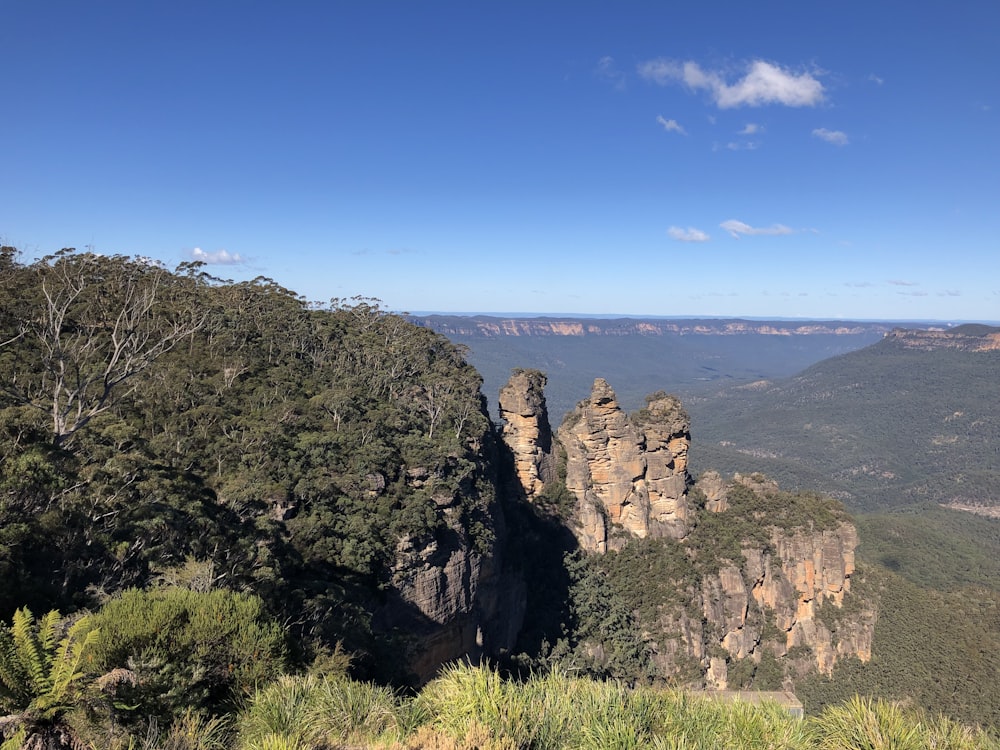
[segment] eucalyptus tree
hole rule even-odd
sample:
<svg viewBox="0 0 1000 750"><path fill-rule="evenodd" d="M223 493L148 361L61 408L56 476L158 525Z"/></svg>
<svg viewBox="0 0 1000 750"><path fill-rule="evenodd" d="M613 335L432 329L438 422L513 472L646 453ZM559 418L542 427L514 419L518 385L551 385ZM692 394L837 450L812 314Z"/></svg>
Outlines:
<svg viewBox="0 0 1000 750"><path fill-rule="evenodd" d="M73 436L137 387L136 376L204 325L205 317L193 299L195 279L174 275L158 263L147 259L79 253L70 247L27 266L19 266L5 252L1 278L6 298L0 323L5 327L0 334L0 365L4 371L0 389L14 404L25 405L48 415L54 445L65 446Z"/></svg>

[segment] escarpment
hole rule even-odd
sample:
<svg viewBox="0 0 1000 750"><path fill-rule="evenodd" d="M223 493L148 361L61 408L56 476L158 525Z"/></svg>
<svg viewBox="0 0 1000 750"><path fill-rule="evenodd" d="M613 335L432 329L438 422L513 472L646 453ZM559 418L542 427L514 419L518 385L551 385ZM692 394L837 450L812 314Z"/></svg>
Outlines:
<svg viewBox="0 0 1000 750"><path fill-rule="evenodd" d="M616 567L614 559L596 563L610 577L641 577L640 581L611 580L611 586L631 613L656 672L665 677L695 681L719 688L761 684L776 689L807 672L829 673L840 658L870 659L874 626L873 606L851 592L857 532L837 503L824 498L782 492L775 483L760 475L736 476L729 481L710 471L694 482L687 470L691 423L678 400L661 392L648 397L646 407L631 415L621 411L611 385L598 378L589 397L570 413L556 434L557 450L565 454L564 484L575 503L565 521L583 551L596 554L598 561L619 555L632 562ZM513 393L529 385L517 374L504 389L507 403L520 403ZM509 447L524 456L534 455L523 430L515 433L522 442ZM607 650L590 635L591 642L579 644L582 652L597 655ZM543 414L537 379L532 385L533 415ZM525 496L538 495L538 476L529 472Z"/></svg>

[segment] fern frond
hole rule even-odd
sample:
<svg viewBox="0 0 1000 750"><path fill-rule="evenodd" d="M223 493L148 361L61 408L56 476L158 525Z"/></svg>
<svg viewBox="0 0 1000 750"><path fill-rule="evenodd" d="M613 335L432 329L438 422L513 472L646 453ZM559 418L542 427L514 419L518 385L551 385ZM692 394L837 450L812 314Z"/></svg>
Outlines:
<svg viewBox="0 0 1000 750"><path fill-rule="evenodd" d="M81 669L88 651L97 640L100 632L96 629L87 630L89 623L84 621L88 618L83 618L72 627L67 635L60 643L51 665L51 688L44 697L45 706L39 705L39 708L45 710L61 706L73 685L85 676L85 672Z"/></svg>
<svg viewBox="0 0 1000 750"><path fill-rule="evenodd" d="M32 692L36 694L46 692L51 685L48 679L49 671L49 662L51 658L51 651L47 653L42 650L40 640L34 626L34 616L28 608L16 609L12 622L12 631L15 648L22 665L29 677L31 684ZM44 618L45 622L50 620L52 612Z"/></svg>
<svg viewBox="0 0 1000 750"><path fill-rule="evenodd" d="M29 703L31 694L28 675L25 671L18 656L10 629L4 624L0 622L0 712L21 710Z"/></svg>
<svg viewBox="0 0 1000 750"><path fill-rule="evenodd" d="M57 610L51 610L38 622L37 631L37 641L43 654L47 655L52 654L55 648L59 625L61 620L61 616Z"/></svg>

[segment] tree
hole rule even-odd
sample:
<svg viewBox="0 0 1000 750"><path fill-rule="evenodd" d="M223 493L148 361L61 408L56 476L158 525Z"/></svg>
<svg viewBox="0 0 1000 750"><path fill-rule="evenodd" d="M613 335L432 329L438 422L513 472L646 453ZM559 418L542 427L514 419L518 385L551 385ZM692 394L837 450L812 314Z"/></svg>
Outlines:
<svg viewBox="0 0 1000 750"><path fill-rule="evenodd" d="M192 298L197 278L175 276L154 262L117 256L107 257L65 249L17 272L4 254L3 285L20 294L3 311L4 330L0 334L0 348L13 358L13 373L2 381L0 390L14 401L42 411L50 415L53 443L63 445L94 418L137 387L133 378L204 325L205 318Z"/></svg>

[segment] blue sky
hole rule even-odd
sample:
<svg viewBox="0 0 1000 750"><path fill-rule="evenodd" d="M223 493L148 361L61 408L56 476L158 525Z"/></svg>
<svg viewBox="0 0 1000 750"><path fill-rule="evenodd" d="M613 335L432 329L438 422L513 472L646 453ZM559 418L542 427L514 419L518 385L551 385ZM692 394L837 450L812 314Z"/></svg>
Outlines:
<svg viewBox="0 0 1000 750"><path fill-rule="evenodd" d="M0 239L33 257L67 246L158 258L170 265L201 258L217 276L239 279L265 275L314 301L357 295L378 297L392 310L963 320L1000 320L1000 4L991 1L834 3L519 2L38 2L0 3Z"/></svg>

